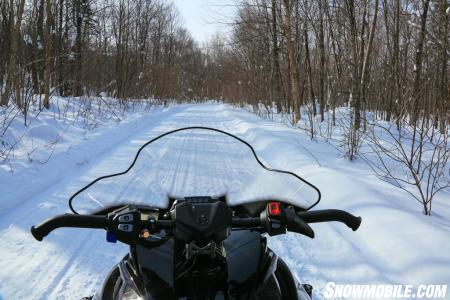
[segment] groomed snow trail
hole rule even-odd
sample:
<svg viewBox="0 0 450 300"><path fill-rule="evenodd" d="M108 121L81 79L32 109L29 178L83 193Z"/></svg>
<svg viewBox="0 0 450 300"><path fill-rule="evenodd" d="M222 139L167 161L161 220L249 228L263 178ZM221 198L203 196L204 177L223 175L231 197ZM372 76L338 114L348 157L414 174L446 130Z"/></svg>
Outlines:
<svg viewBox="0 0 450 300"><path fill-rule="evenodd" d="M315 225L316 240L292 234L270 239L269 244L289 265L298 277L315 286L315 298L322 298L325 282L373 284L377 283L408 284L430 283L437 284L450 284L450 240L449 235L450 223L447 217L428 218L420 215L420 211L410 207L408 200L404 195L373 177L364 165L340 159L334 148L326 144L309 141L308 137L299 131L269 122L222 104L177 105L161 113L151 113L128 124L104 132L102 136L84 142L64 157L57 157L54 162L40 168L40 174L52 178L51 183L43 187L40 183L24 182L22 186L32 197L25 200L8 199L8 195L20 195L16 179L11 179L11 191L2 191L0 201L9 201L8 210L0 211L0 298L11 299L77 299L94 294L109 271L127 252L126 245L106 243L104 232L100 230L60 229L53 232L42 242L34 241L28 229L49 217L68 212L67 201L71 194L96 177L126 169L140 145L161 133L185 126L208 126L225 130L237 135L250 142L261 157L275 167L295 171L318 186L323 191L323 199L318 208L339 208L363 216L363 224L358 232L353 232L341 224L334 223ZM176 175L180 172L180 157L173 157L164 168L158 170L162 181L181 190L199 182L197 178ZM215 171L236 174L240 166L223 156L223 167ZM67 163L71 155L91 157L86 164ZM448 217L449 207L438 202L436 210ZM183 159L185 164L206 159L194 155ZM220 178L211 178L213 185L221 185ZM216 141L212 155L219 150L220 141ZM414 228L414 234L410 233L409 228ZM321 167L316 163L316 159L321 162ZM308 148L309 154L301 148ZM206 189L208 182L202 182Z"/></svg>

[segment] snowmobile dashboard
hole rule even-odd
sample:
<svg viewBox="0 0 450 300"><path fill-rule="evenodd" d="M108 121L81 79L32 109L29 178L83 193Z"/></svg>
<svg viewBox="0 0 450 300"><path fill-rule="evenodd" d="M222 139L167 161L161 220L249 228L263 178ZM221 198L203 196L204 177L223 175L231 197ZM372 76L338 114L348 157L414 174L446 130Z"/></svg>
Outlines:
<svg viewBox="0 0 450 300"><path fill-rule="evenodd" d="M31 226L31 233L36 240L40 241L52 231L58 228L67 227L102 229L107 230L107 242L114 242L119 241L129 245L140 244L152 247L159 246L169 239L173 238L187 242L196 241L212 241L219 242L225 240L232 230L253 230L273 236L286 233L287 231L296 232L314 239L314 232L309 223L337 221L345 224L355 232L361 224L361 217L356 217L346 211L331 209L327 210L303 211L289 204L281 202L269 200L233 206L229 206L223 198L201 197L189 197L187 198L170 200L171 204L170 209L164 209L140 205L134 205L116 206L104 209L92 215L64 214L51 218L36 226Z"/></svg>

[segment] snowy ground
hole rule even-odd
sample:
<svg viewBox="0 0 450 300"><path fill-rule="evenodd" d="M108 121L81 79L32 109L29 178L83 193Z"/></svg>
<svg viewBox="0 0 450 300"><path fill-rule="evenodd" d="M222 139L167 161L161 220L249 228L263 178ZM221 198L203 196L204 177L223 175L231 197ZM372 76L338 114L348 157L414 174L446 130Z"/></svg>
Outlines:
<svg viewBox="0 0 450 300"><path fill-rule="evenodd" d="M316 208L333 208L344 209L363 217L363 222L358 232L353 232L343 225L334 223L312 225L317 235L314 240L293 234L270 239L270 245L289 265L300 279L313 285L316 299L321 299L326 282L366 284L384 283L397 284L450 284L450 191L442 192L434 203L434 217L422 216L420 207L404 193L377 179L363 161L350 162L328 143L311 141L305 133L280 124L262 120L242 110L237 110L221 104L174 105L167 109L157 109L147 113L140 113L117 124L111 123L77 138L74 132L70 143L62 143L49 162L45 164L24 162L17 172L11 173L5 167L0 169L0 296L6 299L74 299L93 294L102 282L108 271L128 251L124 245L106 243L103 231L63 229L54 232L41 243L34 241L29 232L29 227L53 215L68 212L67 201L70 195L97 175L109 173L113 170L121 170L128 165L139 145L159 132L191 125L210 126L230 131L251 143L261 157L275 167L288 169L296 172L321 188L323 200Z"/></svg>

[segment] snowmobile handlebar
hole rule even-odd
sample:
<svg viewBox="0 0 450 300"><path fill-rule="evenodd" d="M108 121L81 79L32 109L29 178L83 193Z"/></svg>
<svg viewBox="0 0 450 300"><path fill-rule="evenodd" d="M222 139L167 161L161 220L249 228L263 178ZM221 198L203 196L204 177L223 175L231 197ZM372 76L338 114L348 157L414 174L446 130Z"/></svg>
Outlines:
<svg viewBox="0 0 450 300"><path fill-rule="evenodd" d="M66 214L62 214L48 219L39 225L31 227L31 232L33 236L36 240L40 241L52 231L58 228L65 227L84 228L99 229L103 229L107 228L108 224L108 220L106 216L90 215Z"/></svg>
<svg viewBox="0 0 450 300"><path fill-rule="evenodd" d="M313 223L328 222L335 221L343 223L354 231L358 229L362 221L361 217L357 217L347 212L342 210L332 209L325 209L327 210L322 210L299 212L296 213L298 217L302 219L306 223ZM232 219L232 228L251 228L260 227L263 225L260 217L246 217L244 218L236 217ZM158 221L154 221L154 227L157 229L172 229L174 225L173 221L165 220Z"/></svg>
<svg viewBox="0 0 450 300"><path fill-rule="evenodd" d="M271 235L276 235L284 233L287 231L295 232L309 237L314 239L314 230L307 224L312 223L328 222L335 221L343 223L354 231L358 229L362 221L361 217L357 217L343 210L331 209L322 210L297 212L293 207L288 207L280 214L284 217L272 216L263 213L260 217L246 218L234 218L232 222L232 228L251 228L262 227L264 231ZM274 223L278 224L275 229L272 225Z"/></svg>
<svg viewBox="0 0 450 300"><path fill-rule="evenodd" d="M347 212L342 210L332 209L327 209L323 210L309 211L301 212L297 212L297 215L307 223L313 223L326 222L337 221L345 224L354 231L358 229L362 221L362 217L357 217Z"/></svg>
<svg viewBox="0 0 450 300"><path fill-rule="evenodd" d="M354 231L358 229L362 221L361 217L357 217L347 212L342 210L332 209L328 209L324 210L309 211L301 212L296 212L297 216L307 223L313 223L328 222L335 221L343 223ZM254 218L243 218L233 220L233 226L250 227L254 227L261 226L261 219L258 217Z"/></svg>
<svg viewBox="0 0 450 300"><path fill-rule="evenodd" d="M345 224L354 231L358 229L361 223L361 217L356 217L349 213L341 210L331 209L325 210L295 212L295 216L289 216L288 210L286 210L287 230L299 233L314 238L314 233L307 223L314 223L336 221L341 222ZM112 221L110 217L103 215L90 215L68 214L63 214L49 219L38 225L31 227L31 233L36 240L40 241L52 231L58 228L65 227L100 229L109 229ZM231 229L256 228L267 228L263 218L259 217L233 217L231 224ZM154 230L167 229L172 229L176 226L173 220L152 220L151 224L146 223ZM270 229L266 231L271 235Z"/></svg>

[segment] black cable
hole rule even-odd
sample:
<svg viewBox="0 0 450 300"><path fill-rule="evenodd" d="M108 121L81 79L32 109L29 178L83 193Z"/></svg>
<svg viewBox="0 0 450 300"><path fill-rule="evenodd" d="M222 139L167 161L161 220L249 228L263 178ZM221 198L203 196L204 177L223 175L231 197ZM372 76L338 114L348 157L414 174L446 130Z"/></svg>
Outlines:
<svg viewBox="0 0 450 300"><path fill-rule="evenodd" d="M295 177L311 187L318 192L318 198L316 202L306 209L307 210L311 209L319 203L321 198L321 194L319 189L315 186L309 182L299 176L293 172L270 168L266 166L261 162L252 146L244 140L230 133L214 128L199 126L191 126L177 129L164 133L154 138L143 145L139 148L133 161L129 167L125 171L109 175L104 176L97 178L71 196L69 200L69 207L73 213L78 214L74 209L72 205L72 200L79 194L84 191L97 182L101 180L118 176L128 173L135 164L141 152L145 147L163 137L177 132L196 129L207 130L221 133L231 137L241 142L247 146L251 150L254 157L260 166L266 170L272 172L287 174Z"/></svg>

